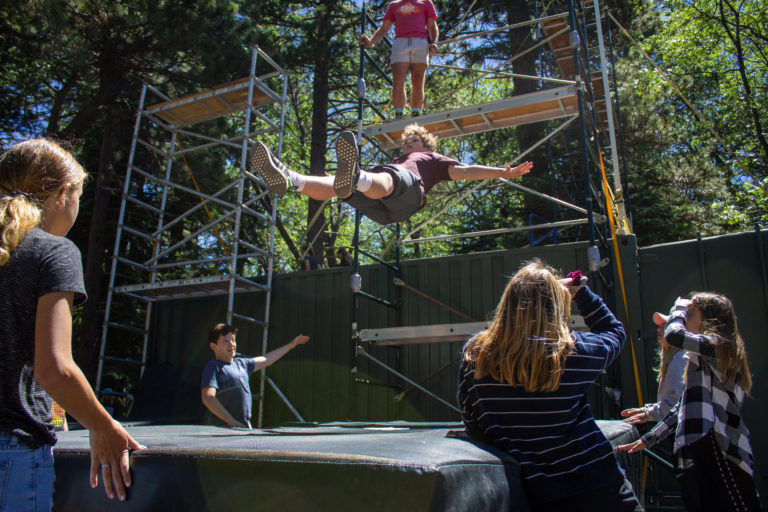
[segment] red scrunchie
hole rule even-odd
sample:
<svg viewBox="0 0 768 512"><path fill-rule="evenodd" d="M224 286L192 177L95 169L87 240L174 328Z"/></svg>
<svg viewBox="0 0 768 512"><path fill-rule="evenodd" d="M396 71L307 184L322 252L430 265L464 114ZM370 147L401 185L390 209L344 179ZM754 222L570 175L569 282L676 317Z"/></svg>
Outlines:
<svg viewBox="0 0 768 512"><path fill-rule="evenodd" d="M571 272L565 277L571 278L574 286L579 286L582 280L586 279L582 272L580 270L576 270L576 271Z"/></svg>

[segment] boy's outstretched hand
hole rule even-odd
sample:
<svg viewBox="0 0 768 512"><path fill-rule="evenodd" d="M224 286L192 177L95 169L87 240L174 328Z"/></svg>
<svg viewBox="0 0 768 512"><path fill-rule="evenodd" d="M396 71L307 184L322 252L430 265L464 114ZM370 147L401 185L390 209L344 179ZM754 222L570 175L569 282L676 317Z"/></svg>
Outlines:
<svg viewBox="0 0 768 512"><path fill-rule="evenodd" d="M516 178L529 173L533 167L533 162L527 161L515 167L507 165L505 169L502 173L501 177L507 179L511 179Z"/></svg>
<svg viewBox="0 0 768 512"><path fill-rule="evenodd" d="M307 343L310 339L310 337L305 335L300 334L295 337L291 342L291 348L295 348L296 346L301 345Z"/></svg>

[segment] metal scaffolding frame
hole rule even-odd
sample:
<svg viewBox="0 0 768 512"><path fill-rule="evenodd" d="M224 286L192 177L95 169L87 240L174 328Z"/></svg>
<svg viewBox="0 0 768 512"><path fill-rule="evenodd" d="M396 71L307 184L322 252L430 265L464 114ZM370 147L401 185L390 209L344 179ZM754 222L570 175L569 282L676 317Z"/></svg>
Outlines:
<svg viewBox="0 0 768 512"><path fill-rule="evenodd" d="M118 365L138 383L146 367L153 304L159 301L221 295L227 297L226 323L244 323L262 327L262 354L267 351L277 201L264 201L269 188L248 170L248 156L253 137L276 132L279 141L277 155L281 155L287 100L288 73L257 46L251 52L249 76L205 91L173 99L146 83L142 87L125 177L109 281L99 358L96 387L97 394L103 394L102 381L106 370ZM215 191L201 191L186 156L200 157L203 164L220 166L214 170L206 169L206 174L219 173ZM238 308L236 297L245 291L266 293L263 319L251 317ZM301 421L300 415L263 369L260 376L257 427L262 423L265 387L268 383ZM268 235L257 246L239 237L244 226L260 226ZM190 254L204 254L203 259L184 257L186 247L191 249ZM257 75L257 63L262 64L269 72ZM107 391L108 395L126 395L130 393Z"/></svg>
<svg viewBox="0 0 768 512"><path fill-rule="evenodd" d="M396 272L395 281L400 277L400 247L409 244L459 238L495 235L524 230L547 229L556 234L557 228L586 225L589 244L588 259L592 273L598 271L602 263L598 242L607 250L606 240L609 236L606 211L610 203L602 196L602 187L593 182L593 176L600 176L602 148L610 152L617 218L626 220L625 197L617 155L619 151L612 103L619 100L604 93L611 90L602 29L603 20L598 0L567 0L568 10L484 32L444 40L441 45L472 37L478 37L505 30L527 26L539 27L541 34L538 42L502 63L507 65L525 53L548 46L561 77L524 77L555 85L540 91L419 116L418 122L439 138L453 137L546 120L557 120L558 125L539 141L518 156L515 162L542 144L547 143L577 121L574 130L577 134L579 151L576 156L582 168L582 205L535 191L516 183L500 180L518 189L552 202L554 208L580 214L584 218L568 218L524 226L514 226L472 233L461 233L417 239L408 238L480 187L481 183L454 197L436 213L402 236L398 224L395 245L397 262L388 264ZM359 240L360 213L356 211L355 246L355 262L352 287L353 301L352 338L355 345L362 341L382 345L400 345L464 340L479 328L477 323L358 330L359 300L361 296L391 307L397 307L399 302L374 297L362 291L359 273ZM415 119L382 120L384 116L366 96L365 63L369 62L387 80L386 72L361 47L358 86L358 140L365 138L381 148L393 148L406 126ZM354 355L364 357L398 376L439 401L443 400L369 354L358 344ZM364 108L370 108L379 118L373 125L363 129ZM367 22L374 23L363 2L361 32L365 34ZM494 70L476 70L479 74L520 77L522 75ZM598 54L594 57L590 41L597 43ZM600 139L607 135L609 142L600 147ZM602 225L602 232L596 229L596 224ZM437 66L442 69L453 69L448 66Z"/></svg>

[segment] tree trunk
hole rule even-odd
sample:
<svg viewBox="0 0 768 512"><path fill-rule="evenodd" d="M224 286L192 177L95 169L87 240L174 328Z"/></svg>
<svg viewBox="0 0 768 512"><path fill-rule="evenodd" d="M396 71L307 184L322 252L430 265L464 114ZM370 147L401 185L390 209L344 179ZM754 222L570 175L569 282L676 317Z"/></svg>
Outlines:
<svg viewBox="0 0 768 512"><path fill-rule="evenodd" d="M532 161L534 165L532 173L524 178L525 185L549 194L548 161L545 144L524 157L524 161ZM545 136L546 122L539 122L520 126L516 129L516 136L521 152L525 151ZM536 66L537 52L530 52L513 61L513 71L517 74L532 76L539 75ZM552 215L552 206L531 195L525 195L525 211L536 213L544 218L551 219ZM509 24L518 23L529 18L530 14L524 2L507 2L507 20ZM514 52L526 47L524 43L530 34L530 26L509 31L509 51ZM514 96L535 92L539 86L536 80L514 77L513 81L514 85ZM508 58L514 56L510 54Z"/></svg>
<svg viewBox="0 0 768 512"><path fill-rule="evenodd" d="M90 299L85 303L82 313L82 322L80 330L80 342L77 347L78 363L86 376L93 384L96 375L101 337L101 329L104 316L104 279L108 272L109 262L106 256L111 250L107 245L107 228L114 228L114 224L104 221L110 217L108 210L110 197L109 186L114 182L114 171L112 159L114 155L112 118L108 111L103 134L95 183L94 199L89 232L87 252L85 256L84 274L85 285Z"/></svg>
<svg viewBox="0 0 768 512"><path fill-rule="evenodd" d="M116 120L111 109L105 109L106 113L96 175L93 208L91 213L87 252L85 256L84 269L85 284L89 299L83 308L79 342L75 349L75 353L78 357L78 364L93 385L96 377L106 295L104 286L110 264L109 257L112 248L108 246L108 229L114 230L116 223L104 221L109 218L110 187L114 182L114 162L116 158L115 140L129 131L120 129L120 115ZM100 69L100 87L89 113L80 113L66 129L68 134L75 137L82 137L91 124L100 117L97 106L107 104L115 104L120 86L124 80L115 67L113 44L106 44L99 59Z"/></svg>
<svg viewBox="0 0 768 512"><path fill-rule="evenodd" d="M328 117L329 73L331 62L331 56L329 51L330 41L333 35L331 15L336 6L336 2L332 1L317 9L317 20L314 58L315 62L313 81L313 99L310 156L310 174L316 176L324 176L326 172L326 144L328 133ZM326 217L323 211L318 212L323 206L323 202L310 199L308 207L306 245L311 246L310 251L321 263L328 236L325 230ZM317 213L317 218L310 224Z"/></svg>

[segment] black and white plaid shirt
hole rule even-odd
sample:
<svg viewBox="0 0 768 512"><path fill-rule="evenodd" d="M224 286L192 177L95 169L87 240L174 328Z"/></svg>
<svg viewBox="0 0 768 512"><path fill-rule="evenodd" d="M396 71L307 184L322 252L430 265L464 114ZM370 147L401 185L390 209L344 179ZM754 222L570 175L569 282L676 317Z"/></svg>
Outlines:
<svg viewBox="0 0 768 512"><path fill-rule="evenodd" d="M677 454L684 445L689 445L703 437L711 430L720 448L725 455L749 475L753 475L753 458L748 431L739 412L746 396L744 390L737 384L726 386L717 368L715 342L711 336L689 333L685 328L689 310L682 306L674 306L670 312L670 318L665 329L665 337L669 344L687 351L690 355L686 376L686 381L681 399L663 420L642 437L648 447L654 446L671 433L676 425L674 450Z"/></svg>

